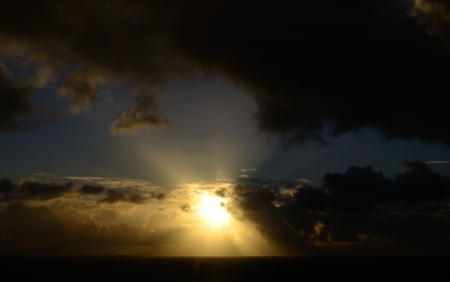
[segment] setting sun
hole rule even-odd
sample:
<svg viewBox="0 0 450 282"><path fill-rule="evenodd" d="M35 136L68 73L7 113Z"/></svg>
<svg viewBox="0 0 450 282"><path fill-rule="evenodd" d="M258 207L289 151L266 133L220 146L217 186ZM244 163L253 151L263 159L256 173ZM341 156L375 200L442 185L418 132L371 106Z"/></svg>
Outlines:
<svg viewBox="0 0 450 282"><path fill-rule="evenodd" d="M212 226L219 227L225 224L228 220L230 216L228 212L225 210L224 205L223 199L221 198L209 195L200 195L198 205L198 209L197 213L202 217L203 217L206 223Z"/></svg>

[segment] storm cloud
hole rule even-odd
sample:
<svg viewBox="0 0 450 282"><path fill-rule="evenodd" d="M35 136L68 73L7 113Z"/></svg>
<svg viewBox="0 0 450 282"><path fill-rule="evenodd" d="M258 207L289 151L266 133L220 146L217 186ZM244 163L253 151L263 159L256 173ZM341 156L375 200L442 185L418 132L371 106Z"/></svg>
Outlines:
<svg viewBox="0 0 450 282"><path fill-rule="evenodd" d="M0 13L0 48L5 64L18 57L27 66L48 72L36 73L32 78L42 86L51 78L61 81L58 92L72 99L71 111L76 112L96 103L99 98L99 89L105 84L119 84L135 89L163 85L173 80L190 78L199 71L207 77L224 77L250 93L259 108L254 115L259 129L283 145L312 141L327 144L329 136L338 136L347 132L369 127L378 130L384 139L403 138L450 145L450 116L440 96L449 72L448 27L448 1L397 1L391 0L355 2L350 0L336 1L232 1L62 1L56 0L38 1L21 0L4 4ZM128 130L132 132L141 128L157 128L168 124L166 117L157 107L152 95L138 96L134 106L125 112L112 126L112 133ZM34 107L28 96L29 90L21 89L14 101L4 95L19 88L7 86L2 82L2 99L8 103L8 111L0 116L3 133L29 128L20 118L33 113Z"/></svg>
<svg viewBox="0 0 450 282"><path fill-rule="evenodd" d="M414 159L401 162L407 169L393 178L384 177L382 172L374 172L371 167L351 167L344 173L326 173L323 179L321 188L304 185L299 188L288 198L281 196L280 189L268 188L264 186L249 188L237 183L234 189L234 197L238 206L243 210L243 219L254 221L263 236L293 254L317 254L321 253L332 254L404 254L446 254L450 249L450 231L448 217L450 209L450 178L434 173L424 162Z"/></svg>

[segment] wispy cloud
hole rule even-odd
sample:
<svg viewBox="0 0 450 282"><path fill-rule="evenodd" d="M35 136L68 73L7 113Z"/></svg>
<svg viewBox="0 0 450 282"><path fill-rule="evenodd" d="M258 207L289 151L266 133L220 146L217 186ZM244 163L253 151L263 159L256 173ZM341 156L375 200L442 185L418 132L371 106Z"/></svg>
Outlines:
<svg viewBox="0 0 450 282"><path fill-rule="evenodd" d="M305 178L301 178L297 179L298 181L309 184L313 183L314 182L310 180Z"/></svg>
<svg viewBox="0 0 450 282"><path fill-rule="evenodd" d="M429 164L450 164L450 161L427 161L424 163Z"/></svg>
<svg viewBox="0 0 450 282"><path fill-rule="evenodd" d="M239 170L242 172L253 171L255 171L257 170L257 168L244 168Z"/></svg>

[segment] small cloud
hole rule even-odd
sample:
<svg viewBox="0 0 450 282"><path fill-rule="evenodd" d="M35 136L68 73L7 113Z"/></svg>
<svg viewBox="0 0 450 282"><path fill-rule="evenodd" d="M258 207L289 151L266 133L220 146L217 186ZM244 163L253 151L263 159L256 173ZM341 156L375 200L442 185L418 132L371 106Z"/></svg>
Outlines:
<svg viewBox="0 0 450 282"><path fill-rule="evenodd" d="M314 182L310 180L305 178L300 178L296 180L298 180L298 181L309 184Z"/></svg>
<svg viewBox="0 0 450 282"><path fill-rule="evenodd" d="M424 163L429 164L450 164L450 161L427 161Z"/></svg>
<svg viewBox="0 0 450 282"><path fill-rule="evenodd" d="M218 196L222 198L224 198L226 196L227 192L228 191L224 188L222 188L220 189L215 191L214 193Z"/></svg>
<svg viewBox="0 0 450 282"><path fill-rule="evenodd" d="M191 208L189 204L184 204L180 207L182 211L189 212L191 211Z"/></svg>
<svg viewBox="0 0 450 282"><path fill-rule="evenodd" d="M239 170L242 172L253 171L255 171L257 170L257 168L244 168Z"/></svg>
<svg viewBox="0 0 450 282"><path fill-rule="evenodd" d="M105 188L102 186L98 185L94 185L86 184L81 187L79 191L82 194L99 194L105 191Z"/></svg>
<svg viewBox="0 0 450 282"><path fill-rule="evenodd" d="M125 193L121 191L117 191L112 189L108 189L110 190L107 190L107 196L103 199L99 200L99 203L116 204L114 203L121 202L126 202L129 200L128 197L126 197ZM134 202L133 199L132 202Z"/></svg>
<svg viewBox="0 0 450 282"><path fill-rule="evenodd" d="M144 128L150 129L158 129L169 124L169 122L163 113L159 109L153 93L145 90L140 90L135 96L135 104L128 110L122 113L121 118L115 121L110 128L113 134L122 133L131 135Z"/></svg>
<svg viewBox="0 0 450 282"><path fill-rule="evenodd" d="M289 188L281 187L278 191L280 195L285 196L287 196L293 198L295 194L298 190L300 188L295 187Z"/></svg>
<svg viewBox="0 0 450 282"><path fill-rule="evenodd" d="M242 174L237 177L241 178L249 178L249 175L243 174Z"/></svg>
<svg viewBox="0 0 450 282"><path fill-rule="evenodd" d="M99 74L92 71L81 71L76 73L71 74L69 77L60 88L59 91L61 95L70 97L72 101L72 104L70 109L72 113L78 113L89 108L98 101L98 86L102 83L103 79Z"/></svg>
<svg viewBox="0 0 450 282"><path fill-rule="evenodd" d="M136 192L129 189L108 189L106 192L107 196L97 202L101 203L114 204L120 202L126 202L134 204L143 204L147 202L152 199L163 200L166 198L166 194L161 192L157 193L157 192L152 191L148 194L141 194Z"/></svg>
<svg viewBox="0 0 450 282"><path fill-rule="evenodd" d="M156 199L159 200L164 200L166 198L166 194L162 192L156 193L158 192L151 191L150 196L151 194L151 197Z"/></svg>

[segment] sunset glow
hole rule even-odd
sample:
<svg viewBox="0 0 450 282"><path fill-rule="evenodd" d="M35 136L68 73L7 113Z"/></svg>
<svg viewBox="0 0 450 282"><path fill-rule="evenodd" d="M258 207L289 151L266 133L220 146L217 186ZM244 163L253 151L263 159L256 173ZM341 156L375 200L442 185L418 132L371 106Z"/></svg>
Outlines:
<svg viewBox="0 0 450 282"><path fill-rule="evenodd" d="M220 197L218 197L207 195L201 195L198 201L199 201L198 205L199 207L197 212L204 220L208 225L215 227L220 227L227 223L230 217L229 213L225 210L224 206L225 204Z"/></svg>
<svg viewBox="0 0 450 282"><path fill-rule="evenodd" d="M86 1L64 0L40 1L3 1L0 14L0 255L112 255L175 256L310 256L450 255L450 112L443 98L450 73L450 0L405 0L357 1L344 0L254 1L220 0L216 1L106 0Z"/></svg>

